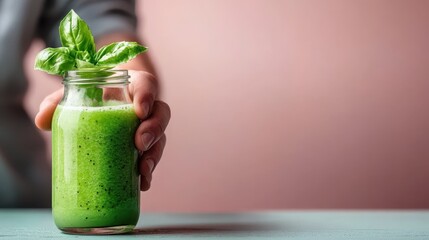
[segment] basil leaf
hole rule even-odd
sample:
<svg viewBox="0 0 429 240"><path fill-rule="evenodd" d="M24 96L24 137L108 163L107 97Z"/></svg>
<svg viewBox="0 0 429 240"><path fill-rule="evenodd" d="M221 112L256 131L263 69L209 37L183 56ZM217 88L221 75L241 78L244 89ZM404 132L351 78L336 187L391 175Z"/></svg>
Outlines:
<svg viewBox="0 0 429 240"><path fill-rule="evenodd" d="M57 48L47 48L38 53L35 64L34 68L40 70L44 71L50 74L63 75L66 71L75 69L75 59L71 56L72 52L69 48L63 47Z"/></svg>
<svg viewBox="0 0 429 240"><path fill-rule="evenodd" d="M96 53L94 39L88 26L72 9L64 18L61 22L59 29L61 42L64 47L56 48L47 48L41 51L37 56L34 68L40 70L44 71L50 74L63 75L66 71L73 70L94 71L96 75L92 77L110 76L111 73L107 70L112 68L119 64L124 63L132 59L148 49L135 42L120 42L114 43L103 47ZM84 74L91 78L91 73L84 72Z"/></svg>
<svg viewBox="0 0 429 240"><path fill-rule="evenodd" d="M83 77L88 77L90 76L97 77L103 77L112 75L110 73L107 75L103 73L105 71L111 69L111 67L96 66L91 63L87 62L82 60L76 59L76 66L78 70L82 70L84 75L80 75ZM96 72L93 75L91 72L94 71ZM91 74L85 74L88 72L90 72L90 73ZM98 76L97 75L99 73L101 74Z"/></svg>
<svg viewBox="0 0 429 240"><path fill-rule="evenodd" d="M79 76L79 77L83 79L100 78L111 76L115 73L111 71L110 70L103 67L98 67L96 66L92 68L83 68L78 70L80 71L75 74Z"/></svg>
<svg viewBox="0 0 429 240"><path fill-rule="evenodd" d="M77 51L74 57L77 59L82 60L88 62L92 64L92 56L86 51Z"/></svg>
<svg viewBox="0 0 429 240"><path fill-rule="evenodd" d="M101 66L114 67L119 64L124 63L134 58L139 54L147 50L147 47L142 46L135 42L129 42L121 41L123 42L118 42L105 46L98 50L98 51L95 55L94 59L97 66Z"/></svg>
<svg viewBox="0 0 429 240"><path fill-rule="evenodd" d="M95 46L94 39L90 30L87 24L72 10L64 17L64 18L61 22L59 27L60 39L63 47L68 47L75 51L87 51L91 55L95 54Z"/></svg>
<svg viewBox="0 0 429 240"><path fill-rule="evenodd" d="M94 65L92 63L82 60L78 59L74 60L76 61L76 67L79 69L87 69L94 68Z"/></svg>
<svg viewBox="0 0 429 240"><path fill-rule="evenodd" d="M85 89L84 96L85 98L89 100L90 100L90 106L98 106L102 105L103 101L102 102L103 96L103 89L96 86L90 85Z"/></svg>

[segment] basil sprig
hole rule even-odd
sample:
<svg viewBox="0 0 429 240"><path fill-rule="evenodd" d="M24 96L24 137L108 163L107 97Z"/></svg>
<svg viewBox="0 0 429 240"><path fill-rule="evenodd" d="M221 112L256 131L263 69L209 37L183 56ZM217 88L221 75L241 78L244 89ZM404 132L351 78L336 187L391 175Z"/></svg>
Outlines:
<svg viewBox="0 0 429 240"><path fill-rule="evenodd" d="M147 48L135 42L117 42L103 47L96 51L94 39L89 27L72 9L64 18L60 24L59 30L62 47L54 48L47 48L43 50L37 55L34 68L55 75L63 75L70 70L105 70L126 62L134 58L139 54L147 50Z"/></svg>

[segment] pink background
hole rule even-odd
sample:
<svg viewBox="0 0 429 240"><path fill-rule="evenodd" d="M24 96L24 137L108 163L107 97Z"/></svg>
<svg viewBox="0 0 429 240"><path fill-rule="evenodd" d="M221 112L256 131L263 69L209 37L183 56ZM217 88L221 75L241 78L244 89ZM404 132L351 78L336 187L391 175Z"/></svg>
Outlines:
<svg viewBox="0 0 429 240"><path fill-rule="evenodd" d="M149 211L230 211L283 208L429 208L429 1L363 0L307 0L303 1L271 0L183 0L179 1L147 0L139 3L138 12L142 18L139 28L159 69L163 85L163 97L172 107L172 119L167 131L168 141L164 156L155 173L152 190L142 194L142 209ZM37 42L30 52L27 64L32 85L27 101L29 110L33 116L43 96L57 87L59 82L30 69L34 53L42 46Z"/></svg>

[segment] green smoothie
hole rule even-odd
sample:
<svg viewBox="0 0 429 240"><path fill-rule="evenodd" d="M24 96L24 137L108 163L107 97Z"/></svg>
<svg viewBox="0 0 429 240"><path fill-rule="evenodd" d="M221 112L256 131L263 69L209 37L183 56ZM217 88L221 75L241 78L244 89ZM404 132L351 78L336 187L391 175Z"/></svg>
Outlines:
<svg viewBox="0 0 429 240"><path fill-rule="evenodd" d="M53 213L56 225L61 229L78 228L99 228L117 226L135 226L139 216L139 179L137 157L137 152L134 145L134 135L139 122L131 104L116 105L111 102L112 106L92 107L67 106L59 105L53 117L52 129L53 133L52 139L53 165L53 197L52 201Z"/></svg>

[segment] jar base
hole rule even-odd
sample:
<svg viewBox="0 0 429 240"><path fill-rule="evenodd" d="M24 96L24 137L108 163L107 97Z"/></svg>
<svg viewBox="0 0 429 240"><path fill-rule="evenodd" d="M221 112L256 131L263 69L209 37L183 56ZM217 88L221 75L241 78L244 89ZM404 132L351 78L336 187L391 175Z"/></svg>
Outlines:
<svg viewBox="0 0 429 240"><path fill-rule="evenodd" d="M92 227L88 228L82 227L71 227L59 228L61 231L67 234L72 234L93 235L110 235L128 233L132 231L134 229L135 225L123 225L119 226L101 227Z"/></svg>

